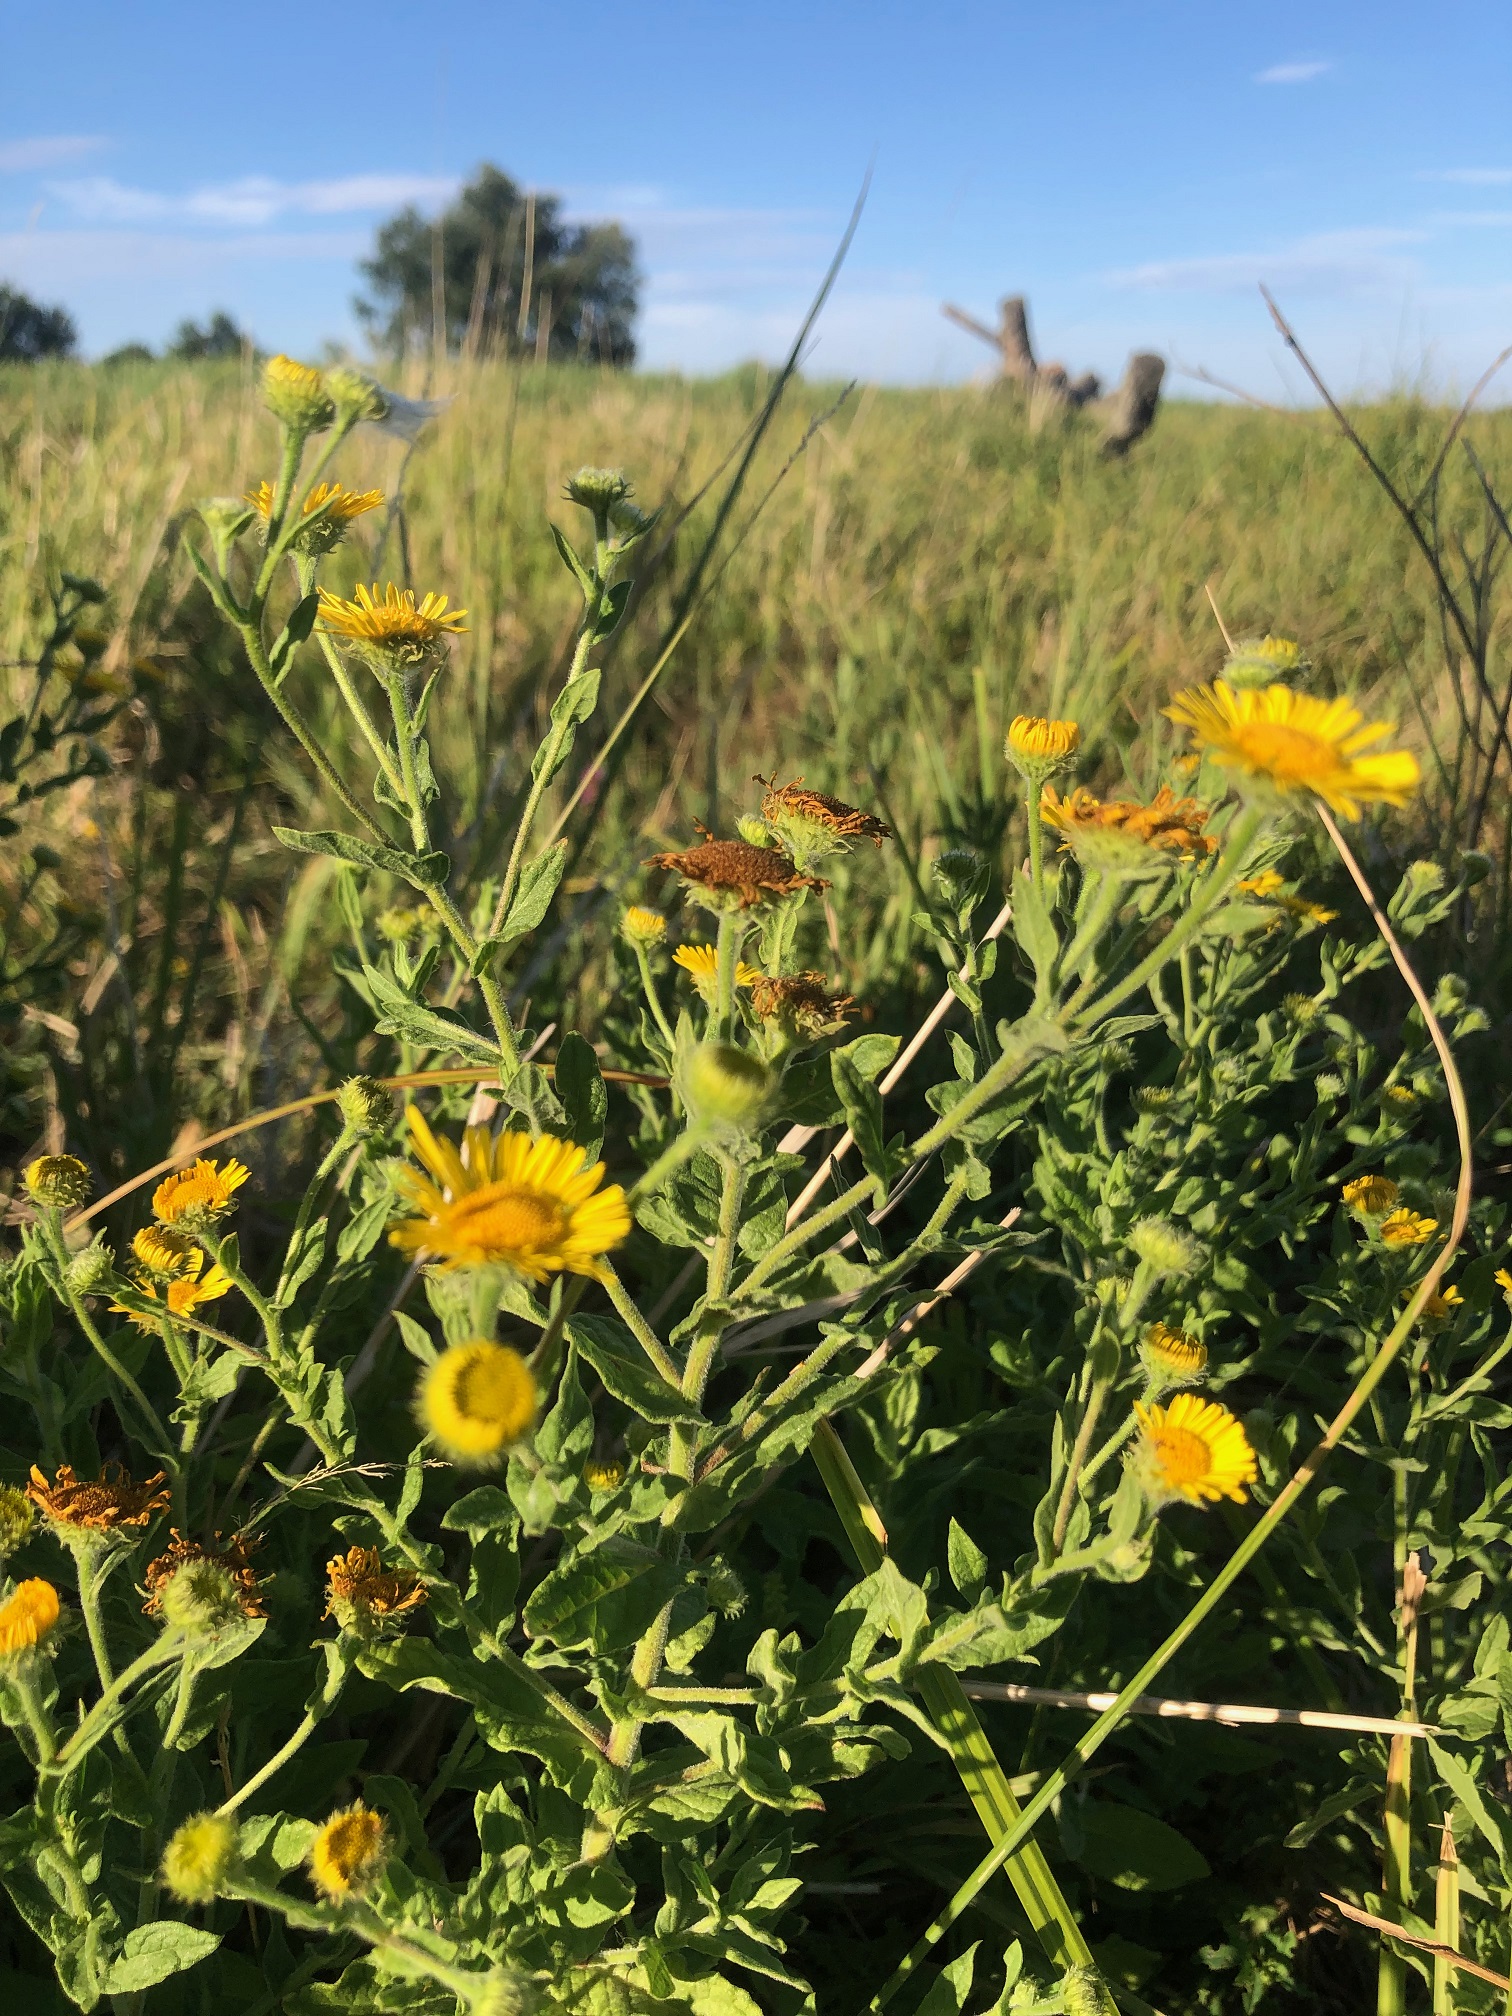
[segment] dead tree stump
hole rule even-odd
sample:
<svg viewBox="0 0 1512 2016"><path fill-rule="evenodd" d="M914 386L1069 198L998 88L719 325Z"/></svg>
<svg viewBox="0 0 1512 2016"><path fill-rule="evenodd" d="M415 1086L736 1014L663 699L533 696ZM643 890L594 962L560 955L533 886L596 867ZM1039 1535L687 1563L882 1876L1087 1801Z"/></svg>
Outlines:
<svg viewBox="0 0 1512 2016"><path fill-rule="evenodd" d="M1107 456L1122 456L1150 427L1156 415L1165 368L1164 360L1151 352L1131 355L1122 383L1105 399L1100 380L1091 371L1072 378L1063 363L1038 364L1031 343L1026 298L1013 295L999 303L999 327L995 332L952 303L943 304L946 317L997 350L1001 377L1021 386L1038 404L1079 410L1096 404L1106 423L1100 451Z"/></svg>

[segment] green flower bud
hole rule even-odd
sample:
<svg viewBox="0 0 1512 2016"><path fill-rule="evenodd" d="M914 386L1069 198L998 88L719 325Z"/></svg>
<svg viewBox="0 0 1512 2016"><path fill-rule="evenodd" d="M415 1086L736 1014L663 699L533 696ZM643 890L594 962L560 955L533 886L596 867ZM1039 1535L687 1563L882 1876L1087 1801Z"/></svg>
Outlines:
<svg viewBox="0 0 1512 2016"><path fill-rule="evenodd" d="M706 1043L699 1046L687 1067L684 1100L695 1120L746 1130L756 1124L772 1093L772 1077L768 1068L753 1056L728 1044Z"/></svg>
<svg viewBox="0 0 1512 2016"><path fill-rule="evenodd" d="M158 1600L165 1627L191 1638L210 1637L221 1631L244 1615L235 1584L227 1570L211 1559L192 1559L176 1569L162 1587Z"/></svg>
<svg viewBox="0 0 1512 2016"><path fill-rule="evenodd" d="M593 513L596 520L607 520L611 511L629 497L632 486L622 471L591 467L583 467L567 480L563 490L568 499Z"/></svg>
<svg viewBox="0 0 1512 2016"><path fill-rule="evenodd" d="M381 1135L388 1130L394 1119L395 1103L387 1088L371 1077L358 1075L345 1080L338 1091L337 1102L346 1128L352 1133L366 1137Z"/></svg>
<svg viewBox="0 0 1512 2016"><path fill-rule="evenodd" d="M4 1562L26 1542L34 1529L36 1516L34 1506L23 1490L13 1486L0 1486L0 1563Z"/></svg>
<svg viewBox="0 0 1512 2016"><path fill-rule="evenodd" d="M72 1209L82 1205L89 1198L92 1183L88 1167L78 1158L66 1154L42 1156L33 1161L25 1170L24 1183L32 1201L43 1208Z"/></svg>
<svg viewBox="0 0 1512 2016"><path fill-rule="evenodd" d="M1158 1277L1183 1276L1193 1271L1200 1257L1200 1250L1196 1241L1166 1218L1152 1216L1139 1220L1129 1234L1128 1243L1140 1260Z"/></svg>
<svg viewBox="0 0 1512 2016"><path fill-rule="evenodd" d="M744 1611L748 1602L748 1592L744 1581L722 1556L716 1556L710 1566L706 1584L709 1601L713 1608L727 1618L738 1618Z"/></svg>
<svg viewBox="0 0 1512 2016"><path fill-rule="evenodd" d="M229 1816L206 1811L185 1820L171 1836L164 1855L161 1872L166 1888L183 1904L206 1905L222 1894L239 1861L237 1823Z"/></svg>
<svg viewBox="0 0 1512 2016"><path fill-rule="evenodd" d="M67 1271L67 1281L70 1289L81 1296L108 1292L113 1288L115 1280L114 1257L111 1247L96 1239L72 1258Z"/></svg>
<svg viewBox="0 0 1512 2016"><path fill-rule="evenodd" d="M535 1985L526 1975L504 1967L496 1967L480 1978L477 1989L469 1992L467 2004L469 2016L533 2016L540 2003L539 1993Z"/></svg>
<svg viewBox="0 0 1512 2016"><path fill-rule="evenodd" d="M1117 2006L1096 1965L1080 1965L1069 1970L1062 1981L1061 1992L1065 2016L1118 2016Z"/></svg>
<svg viewBox="0 0 1512 2016"><path fill-rule="evenodd" d="M1289 682L1304 677L1312 667L1297 641L1268 634L1262 637L1243 640L1236 645L1226 660L1223 676L1230 686L1241 689L1266 686L1278 682Z"/></svg>
<svg viewBox="0 0 1512 2016"><path fill-rule="evenodd" d="M777 844L770 826L762 818L747 815L737 819L737 831L741 839L752 845L770 848Z"/></svg>
<svg viewBox="0 0 1512 2016"><path fill-rule="evenodd" d="M250 527L258 514L243 498L217 497L200 500L196 508L210 535L218 572L224 577L228 570L230 553L235 543Z"/></svg>
<svg viewBox="0 0 1512 2016"><path fill-rule="evenodd" d="M944 902L958 917L968 917L986 894L990 871L988 862L973 849L956 848L943 851L933 865L933 876Z"/></svg>
<svg viewBox="0 0 1512 2016"><path fill-rule="evenodd" d="M380 421L389 414L390 402L382 387L364 374L348 366L334 366L324 372L325 388L330 397L338 421Z"/></svg>
<svg viewBox="0 0 1512 2016"><path fill-rule="evenodd" d="M1282 1011L1290 1022L1299 1029L1304 1031L1313 1027L1323 1018L1324 1008L1313 998L1297 992L1290 992L1283 997L1281 1005Z"/></svg>

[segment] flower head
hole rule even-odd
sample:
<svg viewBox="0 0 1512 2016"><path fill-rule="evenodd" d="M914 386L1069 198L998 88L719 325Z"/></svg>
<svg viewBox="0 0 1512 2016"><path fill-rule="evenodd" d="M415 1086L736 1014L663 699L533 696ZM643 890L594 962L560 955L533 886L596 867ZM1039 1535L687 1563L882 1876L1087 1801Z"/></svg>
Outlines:
<svg viewBox="0 0 1512 2016"><path fill-rule="evenodd" d="M1382 1242L1390 1248L1404 1248L1425 1244L1437 1229L1436 1220L1417 1213L1404 1206L1391 1211L1381 1221L1379 1229Z"/></svg>
<svg viewBox="0 0 1512 2016"><path fill-rule="evenodd" d="M1158 1277L1182 1276L1191 1272L1199 1262L1200 1249L1191 1236L1166 1217L1148 1216L1137 1221L1128 1235L1128 1242L1140 1261Z"/></svg>
<svg viewBox="0 0 1512 2016"><path fill-rule="evenodd" d="M143 1611L149 1615L161 1615L177 1628L218 1629L238 1611L249 1618L265 1616L260 1584L250 1560L250 1546L238 1533L223 1547L206 1547L197 1542L184 1540L176 1528L170 1530L169 1548L148 1564L143 1577L147 1598Z"/></svg>
<svg viewBox="0 0 1512 2016"><path fill-rule="evenodd" d="M1299 644L1294 640L1267 634L1262 637L1240 640L1229 653L1224 666L1224 677L1232 687L1241 688L1260 686L1305 675L1311 667Z"/></svg>
<svg viewBox="0 0 1512 2016"><path fill-rule="evenodd" d="M718 957L716 948L710 943L680 945L672 955L673 963L687 974L705 1001L712 1004L717 993ZM750 988L764 977L761 969L737 958L734 983L739 987Z"/></svg>
<svg viewBox="0 0 1512 2016"><path fill-rule="evenodd" d="M333 1902L341 1902L367 1889L380 1873L389 1849L383 1816L359 1802L332 1815L316 1833L310 1851L310 1874L315 1887Z"/></svg>
<svg viewBox="0 0 1512 2016"><path fill-rule="evenodd" d="M334 1618L342 1628L372 1629L425 1605L429 1591L416 1575L404 1570L385 1570L377 1549L353 1545L344 1556L336 1556L327 1563L328 1588L325 1616Z"/></svg>
<svg viewBox="0 0 1512 2016"><path fill-rule="evenodd" d="M878 850L891 835L891 829L878 817L829 795L806 788L801 777L779 786L774 779L757 778L765 787L760 816L800 868L806 869L830 854L847 851L856 840L870 839Z"/></svg>
<svg viewBox="0 0 1512 2016"><path fill-rule="evenodd" d="M1400 1193L1398 1186L1391 1178L1380 1174L1368 1174L1352 1180L1343 1186L1342 1197L1347 1208L1364 1218L1380 1218L1392 1211L1399 1201Z"/></svg>
<svg viewBox="0 0 1512 2016"><path fill-rule="evenodd" d="M1251 788L1270 798L1283 798L1300 793L1313 793L1344 819L1357 819L1364 803L1405 804L1420 779L1419 765L1409 752L1362 753L1394 732L1389 723L1364 724L1362 713L1343 697L1328 701L1300 694L1281 684L1239 692L1220 680L1179 695L1164 712L1189 729L1202 749L1220 765L1238 772Z"/></svg>
<svg viewBox="0 0 1512 2016"><path fill-rule="evenodd" d="M607 514L614 506L628 497L633 486L622 471L585 465L564 483L564 497L598 516Z"/></svg>
<svg viewBox="0 0 1512 2016"><path fill-rule="evenodd" d="M1258 1465L1241 1422L1219 1403L1181 1392L1166 1406L1134 1404L1140 1435L1139 1447L1133 1459L1148 1498L1157 1506L1178 1499L1194 1504L1225 1498L1243 1503L1246 1487L1257 1481Z"/></svg>
<svg viewBox="0 0 1512 2016"><path fill-rule="evenodd" d="M490 1465L533 1428L539 1402L535 1380L522 1356L511 1348L488 1340L479 1339L448 1347L423 1374L418 1393L418 1412L423 1425L453 1460L466 1465Z"/></svg>
<svg viewBox="0 0 1512 2016"><path fill-rule="evenodd" d="M28 1165L24 1177L26 1188L33 1202L46 1208L74 1209L86 1201L92 1186L88 1167L78 1158L68 1155L48 1155L36 1159Z"/></svg>
<svg viewBox="0 0 1512 2016"><path fill-rule="evenodd" d="M1338 913L1287 890L1284 877L1274 869L1268 869L1253 877L1239 879L1235 885L1236 890L1272 907L1278 914L1272 921L1272 929L1285 915L1306 926L1321 926L1336 920Z"/></svg>
<svg viewBox="0 0 1512 2016"><path fill-rule="evenodd" d="M377 489L361 492L351 490L338 483L322 483L309 492L300 506L299 524L292 541L296 549L310 553L326 553L333 549L355 518L382 506L385 494ZM275 495L273 488L265 479L246 494L246 500L267 526L271 519Z"/></svg>
<svg viewBox="0 0 1512 2016"><path fill-rule="evenodd" d="M822 973L808 971L786 976L759 976L752 985L752 1007L763 1021L779 1023L790 1040L800 1038L810 1042L843 1026L855 1005L854 996L828 994Z"/></svg>
<svg viewBox="0 0 1512 2016"><path fill-rule="evenodd" d="M166 1177L155 1189L152 1208L160 1223L182 1233L194 1234L212 1227L234 1208L235 1193L251 1176L248 1167L233 1159L221 1164L201 1157L188 1168Z"/></svg>
<svg viewBox="0 0 1512 2016"><path fill-rule="evenodd" d="M662 943L666 936L667 922L665 914L643 906L631 905L625 911L620 922L620 933L630 945L647 950Z"/></svg>
<svg viewBox="0 0 1512 2016"><path fill-rule="evenodd" d="M281 353L269 359L264 369L263 382L264 399L271 411L290 428L306 433L322 429L330 424L335 415L335 409L323 373L314 367L300 363Z"/></svg>
<svg viewBox="0 0 1512 2016"><path fill-rule="evenodd" d="M235 1284L218 1262L205 1269L205 1253L185 1235L163 1225L145 1227L134 1236L133 1251L139 1264L131 1273L131 1283L137 1294L147 1300L164 1302L170 1316L189 1317L199 1304L223 1298ZM151 1334L161 1334L161 1324L156 1318L113 1301L112 1312L125 1314L136 1327Z"/></svg>
<svg viewBox="0 0 1512 2016"><path fill-rule="evenodd" d="M1421 1313L1421 1320L1431 1327L1438 1327L1448 1320L1455 1309L1463 1305L1463 1297L1459 1288L1450 1283L1442 1289L1430 1292Z"/></svg>
<svg viewBox="0 0 1512 2016"><path fill-rule="evenodd" d="M625 1474L624 1465L616 1460L591 1460L584 1466L583 1479L591 1492L607 1492L616 1489L623 1481Z"/></svg>
<svg viewBox="0 0 1512 2016"><path fill-rule="evenodd" d="M31 1578L21 1582L0 1607L0 1658L8 1657L44 1644L60 1622L61 1608L58 1593L51 1583L39 1578Z"/></svg>
<svg viewBox="0 0 1512 2016"><path fill-rule="evenodd" d="M1046 786L1041 797L1041 819L1061 836L1063 850L1074 852L1083 865L1129 875L1151 875L1165 872L1179 862L1201 859L1215 851L1218 842L1203 830L1210 813L1193 799L1178 796L1163 784L1148 805L1130 800L1102 801L1083 787L1075 787L1064 799L1050 786Z"/></svg>
<svg viewBox="0 0 1512 2016"><path fill-rule="evenodd" d="M26 1492L13 1486L0 1486L0 1563L4 1562L28 1540L35 1526L35 1511Z"/></svg>
<svg viewBox="0 0 1512 2016"><path fill-rule="evenodd" d="M376 582L371 588L358 584L350 601L319 589L321 625L328 634L348 639L367 660L380 671L412 669L434 658L446 636L465 632L466 609L447 610L448 596L429 591L418 603L413 589L399 590L391 581L380 596Z"/></svg>
<svg viewBox="0 0 1512 2016"><path fill-rule="evenodd" d="M172 1835L164 1853L161 1872L166 1888L182 1903L200 1905L212 1902L221 1892L238 1863L239 1830L232 1816L206 1811L184 1820Z"/></svg>
<svg viewBox="0 0 1512 2016"><path fill-rule="evenodd" d="M1493 1278L1496 1285L1502 1289L1505 1298L1512 1304L1512 1272L1505 1268L1497 1270Z"/></svg>
<svg viewBox="0 0 1512 2016"><path fill-rule="evenodd" d="M394 1100L386 1087L371 1076L357 1075L344 1080L338 1091L337 1102L345 1127L352 1133L365 1138L384 1134L392 1124L395 1114Z"/></svg>
<svg viewBox="0 0 1512 2016"><path fill-rule="evenodd" d="M1151 1391L1197 1384L1202 1380L1208 1365L1208 1351L1201 1341L1157 1321L1148 1327L1140 1343L1140 1355L1146 1369Z"/></svg>
<svg viewBox="0 0 1512 2016"><path fill-rule="evenodd" d="M54 1527L109 1535L126 1528L141 1529L171 1502L164 1472L136 1484L119 1464L105 1464L97 1480L77 1480L71 1465L60 1465L52 1484L36 1464L31 1469L25 1495Z"/></svg>
<svg viewBox="0 0 1512 2016"><path fill-rule="evenodd" d="M683 878L688 895L715 913L750 909L773 898L790 895L800 890L828 887L824 881L799 871L792 859L780 850L754 845L746 841L709 839L696 847L682 852L670 851L651 856L645 865L672 870Z"/></svg>
<svg viewBox="0 0 1512 2016"><path fill-rule="evenodd" d="M570 1141L509 1130L492 1139L486 1127L467 1127L459 1148L435 1135L415 1108L406 1114L415 1150L428 1175L409 1166L399 1170L395 1180L416 1213L393 1228L390 1241L406 1252L435 1260L448 1269L499 1263L538 1283L561 1271L603 1278L602 1258L627 1238L632 1222L622 1186L602 1184L604 1164L589 1164L586 1151Z"/></svg>
<svg viewBox="0 0 1512 2016"><path fill-rule="evenodd" d="M1005 740L1005 756L1032 783L1039 783L1071 762L1080 747L1080 728L1074 721L1019 715L1011 722Z"/></svg>

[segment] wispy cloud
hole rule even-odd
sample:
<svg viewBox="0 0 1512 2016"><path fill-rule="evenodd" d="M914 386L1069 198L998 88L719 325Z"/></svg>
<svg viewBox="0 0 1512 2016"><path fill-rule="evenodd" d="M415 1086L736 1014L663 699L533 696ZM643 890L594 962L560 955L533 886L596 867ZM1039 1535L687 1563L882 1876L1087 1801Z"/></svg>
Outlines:
<svg viewBox="0 0 1512 2016"><path fill-rule="evenodd" d="M1417 180L1472 186L1502 186L1512 184L1512 167L1472 167L1455 169L1420 171Z"/></svg>
<svg viewBox="0 0 1512 2016"><path fill-rule="evenodd" d="M37 136L0 143L0 173L21 173L53 169L89 157L109 144L104 136L55 135Z"/></svg>
<svg viewBox="0 0 1512 2016"><path fill-rule="evenodd" d="M406 203L443 203L458 188L457 178L398 173L366 173L328 180L289 184L256 175L175 195L130 186L108 177L81 178L52 184L49 192L82 219L95 224L135 224L172 220L251 230L291 216L332 216L390 209Z"/></svg>
<svg viewBox="0 0 1512 2016"><path fill-rule="evenodd" d="M1154 262L1105 274L1108 286L1142 291L1226 293L1251 290L1259 283L1313 293L1355 293L1396 289L1417 278L1417 262L1397 255L1397 248L1424 243L1430 234L1422 230L1379 228L1316 234L1270 251L1246 251Z"/></svg>
<svg viewBox="0 0 1512 2016"><path fill-rule="evenodd" d="M1279 64L1256 73L1253 81L1262 85L1291 85L1304 84L1315 80L1330 70L1333 65L1327 60L1306 60Z"/></svg>
<svg viewBox="0 0 1512 2016"><path fill-rule="evenodd" d="M366 250L366 239L360 231L255 232L217 238L182 232L153 232L128 228L47 230L0 233L0 268L25 286L62 292L101 284L137 289L171 280L203 281L211 272L223 277L250 262L260 267L278 261L348 266Z"/></svg>

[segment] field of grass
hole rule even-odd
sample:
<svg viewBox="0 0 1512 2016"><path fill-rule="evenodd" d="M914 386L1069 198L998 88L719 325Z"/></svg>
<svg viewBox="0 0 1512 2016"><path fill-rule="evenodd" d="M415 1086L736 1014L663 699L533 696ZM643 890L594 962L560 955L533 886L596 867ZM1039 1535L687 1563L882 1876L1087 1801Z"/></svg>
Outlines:
<svg viewBox="0 0 1512 2016"><path fill-rule="evenodd" d="M933 2016L1013 2012L1108 2016L1093 1958L1129 2016L1293 2016L1346 2006L1480 2016L1491 1991L1328 1916L1329 1893L1502 1967L1512 1872L1498 1745L1512 1688L1508 1555L1504 1127L1509 629L1494 497L1512 491L1512 412L1475 415L1439 468L1449 413L1400 400L1351 416L1404 497L1432 488L1431 540L1480 626L1466 644L1402 519L1328 417L1173 403L1123 463L1076 422L1032 429L1011 395L793 384L720 515L770 382L756 369L710 383L479 366L413 446L364 426L335 473L386 495L321 566L325 587L393 579L466 606L425 723L440 795L428 799L401 672L348 654L370 702L387 675L400 783L368 795L375 763L314 640L294 653L286 689L356 800L322 786L213 605L257 578L256 532L215 576L197 503L276 476L280 442L253 368L141 365L0 374L0 719L23 718L64 577L96 580L47 691L106 711L95 773L35 803L0 796L21 837L0 861L0 1390L21 1424L0 1441L0 1488L21 1483L32 1457L166 1470L174 1520L210 1543L233 1520L268 1537L210 1627L144 1623L134 1569L113 1583L50 1509L13 1573L53 1575L64 1538L88 1629L1 1669L3 1841L38 1842L39 1883L0 1862L30 1931L0 1919L0 1985L128 2016L396 2011L565 2016L859 2016L858 1984ZM96 1197L222 1127L363 1072L404 1073L483 1055L530 1129L603 1140L610 1177L638 1188L615 1270L408 1272L381 1232L407 1206L396 1115L341 1126L327 1104L237 1138L251 1180L181 1237L228 1271L204 1317L172 1322L132 1259L152 1189L103 1212L114 1259L24 1172L34 1155L76 1155ZM1312 692L1348 695L1421 759L1422 791L1349 827L1460 1051L1474 1135L1440 1024L1412 1004L1309 799L1236 801L1161 710L1224 665L1223 632L1300 639ZM659 523L632 555L636 592L604 653L603 695L518 850L567 836L561 895L518 939L476 946L591 626L546 525L588 538L562 483L583 465L622 467ZM891 843L826 854L812 897L715 922L646 861L755 810L766 778L805 780L885 819ZM1080 722L1077 782L1146 797L1173 779L1203 796L1175 852L1026 854L1026 788L1003 743L1020 713ZM1329 1710L1377 1725L1247 1730L1114 1716L1094 1769L1067 1764L1085 1712L993 1695L1001 1679ZM430 1378L496 1330L533 1398L477 1492ZM299 1869L331 1804L361 1795L388 1812L392 1870L361 1905ZM318 1614L321 1560L369 1540L431 1593L424 1613L337 1627ZM1138 1412L1201 1383L1237 1488L1186 1491ZM154 1876L181 1819L224 1796L244 1830L204 1893ZM720 937L708 993L620 935L627 902L668 907L673 938ZM868 1087L959 967L963 1008L881 1112ZM802 1027L735 978L737 954L853 999ZM353 830L372 804L388 850L372 870L280 844L274 828ZM111 1671L177 1658L176 1705L110 1724ZM987 1840L1006 1842L1017 1799L1038 1803L1035 1845L977 1883ZM1294 1508L1287 1479L1332 1419L1328 1486ZM866 1170L804 1185L844 1117ZM921 1978L904 1955L952 1892L961 1903ZM497 1070L536 1031L556 1081ZM72 1765L53 1670L98 1754ZM429 1086L432 1120L455 1133L472 1091ZM1388 1733L1395 1714L1433 1721L1443 1752ZM999 945L980 940L1007 887L1016 913ZM295 601L279 582L264 647Z"/></svg>

